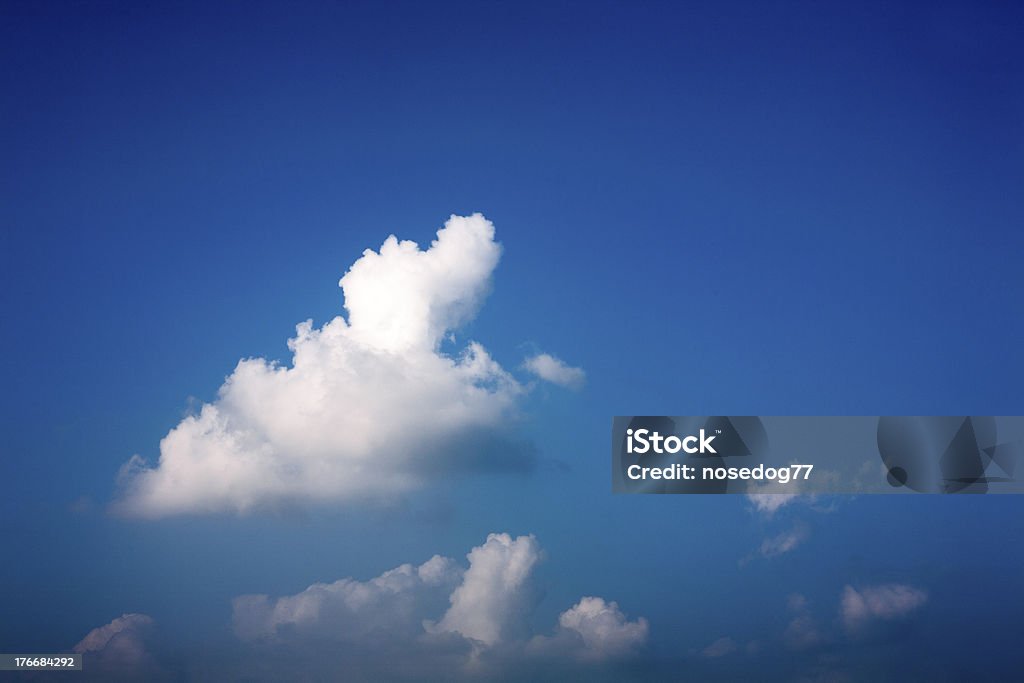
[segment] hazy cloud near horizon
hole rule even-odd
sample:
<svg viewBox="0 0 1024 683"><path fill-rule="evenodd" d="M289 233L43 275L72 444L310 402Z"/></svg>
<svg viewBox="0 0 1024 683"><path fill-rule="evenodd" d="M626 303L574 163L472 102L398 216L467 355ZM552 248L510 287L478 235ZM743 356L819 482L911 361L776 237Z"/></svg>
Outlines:
<svg viewBox="0 0 1024 683"><path fill-rule="evenodd" d="M647 641L649 627L646 618L629 619L616 602L586 595L563 611L548 633L532 634L528 622L538 600L533 571L544 555L533 535L514 537L504 533L493 533L467 554L468 568L437 554L419 566L404 564L367 581L344 578L329 584L317 583L296 594L273 598L266 595L241 595L233 601L233 628L239 639L267 648L305 648L317 643L322 647L390 652L399 649L414 653L438 666L445 662L451 673L470 672L485 673L490 666L508 667L510 658L583 664L625 659L637 653ZM375 663L386 669L387 659Z"/></svg>

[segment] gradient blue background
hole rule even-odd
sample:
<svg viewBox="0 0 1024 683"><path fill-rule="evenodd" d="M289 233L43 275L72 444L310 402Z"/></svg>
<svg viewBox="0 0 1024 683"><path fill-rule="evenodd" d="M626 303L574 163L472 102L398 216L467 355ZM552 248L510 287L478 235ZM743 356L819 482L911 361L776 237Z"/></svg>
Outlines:
<svg viewBox="0 0 1024 683"><path fill-rule="evenodd" d="M1024 340L1024 7L1013 3L568 3L34 3L5 0L0 5L0 233L3 382L0 416L0 652L61 650L122 612L150 613L180 652L229 637L230 597L246 592L293 593L318 580L369 576L438 553L459 557L493 530L536 534L547 551L538 629L581 594L604 595L651 622L650 662L686 658L720 636L769 642L786 626L785 595L804 592L827 622L844 583L910 582L929 589L926 616L902 634L898 653L869 643L859 660L879 672L910 653L915 673L1020 675L1024 499L895 497L843 500L830 515L786 508L768 523L738 497L611 497L606 436L614 414L1021 414ZM528 401L526 427L544 459L533 475L462 478L389 507L305 511L293 515L128 521L106 515L117 468L134 453L155 457L158 441L189 408L189 396L208 401L241 356L288 359L285 341L301 319L323 322L341 311L337 279L365 247L377 247L390 232L427 244L448 214L476 211L494 221L505 249L493 293L465 334L482 342L509 368L534 348L552 351L589 373L584 393L541 390ZM740 564L787 516L802 516L813 532L804 546L780 558Z"/></svg>

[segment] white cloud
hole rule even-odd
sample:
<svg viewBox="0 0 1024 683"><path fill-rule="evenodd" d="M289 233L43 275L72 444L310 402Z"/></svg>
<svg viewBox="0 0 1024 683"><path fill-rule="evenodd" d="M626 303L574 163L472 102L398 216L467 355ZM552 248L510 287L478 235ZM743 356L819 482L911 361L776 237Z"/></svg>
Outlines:
<svg viewBox="0 0 1024 683"><path fill-rule="evenodd" d="M330 502L393 495L416 487L440 469L461 466L493 467L523 465L523 455L500 456L501 448L481 448L480 438L499 438L525 389L477 343L471 341L455 358L439 351L444 335L473 316L487 292L500 255L492 224L478 213L468 217L451 216L427 250L389 236L378 253L367 249L340 280L349 319L339 316L316 329L309 320L298 325L288 345L293 355L290 367L257 357L240 361L213 401L182 421L161 441L159 461L152 467L137 455L123 466L119 478L123 490L115 509L131 515L154 517L183 513L248 512L258 507L299 502Z"/></svg>
<svg viewBox="0 0 1024 683"><path fill-rule="evenodd" d="M801 544L809 536L805 527L797 526L790 530L768 538L763 541L759 549L759 553L766 558L773 558L787 553L793 550Z"/></svg>
<svg viewBox="0 0 1024 683"><path fill-rule="evenodd" d="M358 639L376 632L385 633L392 638L415 634L421 627L422 611L430 606L432 600L439 605L461 578L462 571L451 559L435 556L418 567L406 563L364 583L347 577L329 584L317 583L297 594L272 600L266 595L243 595L233 600L233 623L235 632L242 640L271 639L295 635L331 633L333 637L342 640Z"/></svg>
<svg viewBox="0 0 1024 683"><path fill-rule="evenodd" d="M784 633L784 639L787 645L793 649L799 650L811 647L821 642L822 638L816 622L810 612L807 600L802 594L792 594L788 600L788 608L793 615Z"/></svg>
<svg viewBox="0 0 1024 683"><path fill-rule="evenodd" d="M75 653L96 652L104 650L116 640L126 641L136 639L142 630L150 627L154 621L148 615L136 613L122 615L105 625L96 628L89 632L73 649Z"/></svg>
<svg viewBox="0 0 1024 683"><path fill-rule="evenodd" d="M728 655L737 650L737 645L733 639L728 637L722 637L713 642L704 649L701 654L707 658L716 658Z"/></svg>
<svg viewBox="0 0 1024 683"><path fill-rule="evenodd" d="M95 675L102 675L112 678L120 678L126 676L144 676L157 679L163 674L156 666L154 660L147 647L147 642L154 623L152 618L144 614L130 613L121 616L104 625L91 630L72 650L83 655L83 665L85 670L90 671Z"/></svg>
<svg viewBox="0 0 1024 683"><path fill-rule="evenodd" d="M585 382L585 372L580 368L569 366L559 359L549 354L542 353L527 359L524 363L524 368L541 379L567 388L578 389L582 387Z"/></svg>
<svg viewBox="0 0 1024 683"><path fill-rule="evenodd" d="M796 500L798 494L773 493L749 493L746 498L753 504L755 510L769 517L773 516L776 511Z"/></svg>
<svg viewBox="0 0 1024 683"><path fill-rule="evenodd" d="M242 595L233 601L234 632L241 640L272 648L276 645L302 649L320 642L330 648L362 653L363 665L387 667L388 661L366 662L376 656L385 659L405 650L433 666L450 667L438 675L450 678L470 666L478 675L490 667L520 666L524 661L578 663L630 656L647 640L648 626L646 619L628 620L616 604L599 597L585 597L560 615L554 636L530 636L528 622L535 603L531 576L543 553L534 537L503 534L489 534L485 542L467 553L468 568L438 555L418 567L406 564L367 581L351 579L315 584L295 595L272 598L265 595Z"/></svg>
<svg viewBox="0 0 1024 683"><path fill-rule="evenodd" d="M847 634L854 637L862 634L869 624L876 621L889 621L903 618L924 605L928 598L927 593L919 588L902 584L885 584L857 589L849 585L844 587L840 597L839 622L845 627ZM805 650L833 640L838 634L822 630L811 612L807 599L802 594L793 594L788 597L788 609L792 616L783 634L784 643L793 650Z"/></svg>
<svg viewBox="0 0 1024 683"><path fill-rule="evenodd" d="M428 627L431 632L456 632L468 639L492 646L509 633L509 629L523 613L526 583L540 557L540 548L533 536L523 536L513 539L507 534L490 534L484 544L475 548L467 555L470 565L463 578L463 582L450 596L451 606L439 622Z"/></svg>
<svg viewBox="0 0 1024 683"><path fill-rule="evenodd" d="M583 645L582 657L590 659L606 659L630 654L646 641L649 628L647 620L642 617L634 621L629 621L619 608L616 602L607 602L601 597L584 597L574 606L559 616L559 628L578 633L582 639Z"/></svg>
<svg viewBox="0 0 1024 683"><path fill-rule="evenodd" d="M840 601L840 617L849 631L858 631L870 622L876 620L894 620L904 617L924 605L928 598L927 592L912 586L901 584L886 584L856 589L848 584L844 587Z"/></svg>

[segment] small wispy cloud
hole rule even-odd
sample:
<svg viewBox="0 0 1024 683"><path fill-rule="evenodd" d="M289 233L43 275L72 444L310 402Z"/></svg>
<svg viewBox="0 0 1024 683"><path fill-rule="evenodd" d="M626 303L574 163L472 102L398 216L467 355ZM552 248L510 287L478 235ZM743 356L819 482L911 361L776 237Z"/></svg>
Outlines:
<svg viewBox="0 0 1024 683"><path fill-rule="evenodd" d="M738 647L735 641L729 637L722 637L709 644L701 653L704 658L719 658L730 654L736 651Z"/></svg>
<svg viewBox="0 0 1024 683"><path fill-rule="evenodd" d="M809 532L805 526L801 525L797 525L791 529L770 537L763 540L758 550L761 557L768 558L774 558L791 552L804 542L809 536Z"/></svg>
<svg viewBox="0 0 1024 683"><path fill-rule="evenodd" d="M754 510L768 517L772 516L780 509L794 502L797 498L799 494L775 493L748 493L747 500L752 503Z"/></svg>
<svg viewBox="0 0 1024 683"><path fill-rule="evenodd" d="M923 606L928 600L927 592L914 586L893 583L859 588L848 585L844 587L840 600L840 617L849 632L858 632L871 622L876 620L889 621L903 618Z"/></svg>
<svg viewBox="0 0 1024 683"><path fill-rule="evenodd" d="M822 636L816 623L810 611L807 599L801 594L791 594L788 599L788 609L792 616L783 635L784 642L791 648L797 650L807 649L821 642Z"/></svg>
<svg viewBox="0 0 1024 683"><path fill-rule="evenodd" d="M585 372L581 368L569 366L561 360L549 354L543 353L527 358L524 364L524 368L541 379L557 385L572 389L579 389L584 385L586 378Z"/></svg>

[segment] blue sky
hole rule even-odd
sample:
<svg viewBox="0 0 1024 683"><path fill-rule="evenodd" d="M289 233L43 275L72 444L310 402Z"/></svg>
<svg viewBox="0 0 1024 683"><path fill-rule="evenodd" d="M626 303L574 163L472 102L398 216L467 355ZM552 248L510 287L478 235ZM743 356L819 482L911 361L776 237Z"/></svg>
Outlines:
<svg viewBox="0 0 1024 683"><path fill-rule="evenodd" d="M911 652L910 675L1004 679L1024 663L1005 638L1020 624L1023 508L1016 496L965 500L906 496L837 501L828 512L797 502L767 516L742 497L612 497L608 475L607 431L615 414L1019 414L1021 410L1024 183L1023 11L1006 3L865 3L839 8L813 3L555 3L288 3L125 5L5 3L2 8L0 130L3 391L0 525L8 548L0 575L0 651L61 651L125 612L154 618L159 664L181 678L189 656L226 668L245 651L231 632L232 599L243 594L293 595L317 581L372 578L407 561L419 565L436 553L461 561L491 533L534 534L543 550L530 632L549 635L560 613L584 595L602 596L651 626L641 653L613 671L657 678L671 671L724 680L754 670L784 681L828 672L875 678ZM305 318L320 326L343 312L339 277L391 233L427 248L448 217L480 211L492 222L504 251L478 315L458 329L458 348L473 338L525 385L524 357L546 351L587 372L582 391L541 383L519 401L515 436L537 448L530 473L453 473L386 501L300 505L281 511L140 519L111 516L117 470L135 453L155 460L161 438L217 390L242 357L291 360L286 341ZM842 590L899 584L926 591L928 600L902 621L854 638L838 623ZM794 592L805 596L822 642L791 654L784 640ZM758 554L763 541L801 528L799 546L775 558ZM734 640L738 651L710 660L699 653L722 636Z"/></svg>

